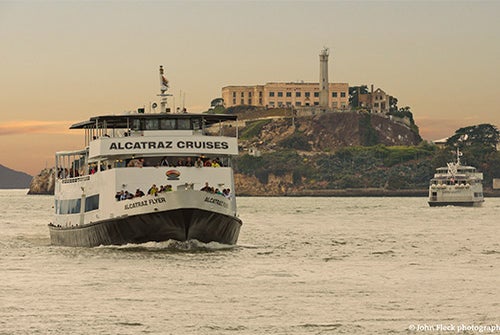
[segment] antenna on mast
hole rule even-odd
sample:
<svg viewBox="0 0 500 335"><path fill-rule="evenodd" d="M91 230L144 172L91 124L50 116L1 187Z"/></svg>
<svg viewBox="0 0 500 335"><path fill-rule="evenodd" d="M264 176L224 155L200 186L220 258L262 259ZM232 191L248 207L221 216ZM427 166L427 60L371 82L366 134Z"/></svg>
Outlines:
<svg viewBox="0 0 500 335"><path fill-rule="evenodd" d="M164 70L162 65L160 65L159 73L160 79L160 94L157 96L161 97L160 108L160 113L169 113L171 108L167 108L167 97L173 95L165 93L169 87L169 82L165 76L164 75Z"/></svg>

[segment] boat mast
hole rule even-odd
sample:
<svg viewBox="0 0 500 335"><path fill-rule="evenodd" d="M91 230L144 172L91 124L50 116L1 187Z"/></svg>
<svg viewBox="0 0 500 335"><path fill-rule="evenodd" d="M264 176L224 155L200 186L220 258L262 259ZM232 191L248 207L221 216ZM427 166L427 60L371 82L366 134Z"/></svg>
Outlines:
<svg viewBox="0 0 500 335"><path fill-rule="evenodd" d="M164 75L163 65L160 65L159 73L160 83L160 94L157 96L161 97L160 108L160 113L169 113L171 108L167 108L167 97L172 95L166 93L169 87L168 82L168 81Z"/></svg>

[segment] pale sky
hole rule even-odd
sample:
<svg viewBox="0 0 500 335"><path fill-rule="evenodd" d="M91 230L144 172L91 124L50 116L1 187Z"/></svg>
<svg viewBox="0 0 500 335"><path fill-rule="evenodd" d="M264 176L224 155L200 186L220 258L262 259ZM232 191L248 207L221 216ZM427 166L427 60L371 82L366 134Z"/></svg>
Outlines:
<svg viewBox="0 0 500 335"><path fill-rule="evenodd" d="M81 148L84 138L80 130L68 131L71 124L99 114L118 114L158 101L158 65L164 65L177 105L185 96L185 104L190 113L207 110L212 99L221 96L221 87L229 85L247 85L294 81L319 82L319 52L325 46L330 48L329 82L344 82L351 86L372 85L399 99L399 107L410 106L423 139L432 140L450 136L460 127L484 123L500 126L499 88L500 70L500 1L166 1L0 1L0 164L35 176L42 168L54 165L54 152Z"/></svg>

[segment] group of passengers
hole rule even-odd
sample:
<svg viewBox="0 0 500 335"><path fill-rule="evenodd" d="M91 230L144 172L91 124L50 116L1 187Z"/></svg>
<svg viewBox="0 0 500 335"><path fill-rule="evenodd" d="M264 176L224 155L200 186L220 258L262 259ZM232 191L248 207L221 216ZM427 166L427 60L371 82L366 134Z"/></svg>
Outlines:
<svg viewBox="0 0 500 335"><path fill-rule="evenodd" d="M195 160L191 157L183 158L179 158L173 162L168 161L167 157L163 157L157 166L186 167L195 167L199 168L204 167L220 167L224 166L219 158L210 159L206 157L202 156ZM78 177L85 173L73 167L71 169L63 168L57 168L57 177L60 179ZM145 160L144 158L133 158L115 167L139 167L150 166ZM97 164L91 163L93 164L88 164L88 174L92 174L96 173L98 168ZM112 169L112 165L101 163L100 170L102 171ZM150 165L155 167L154 163Z"/></svg>
<svg viewBox="0 0 500 335"><path fill-rule="evenodd" d="M136 198L141 197L147 195L139 188L138 188L135 193L135 194L127 191L122 190L116 193L115 198L118 201ZM148 191L147 194L156 196L160 193L165 192L170 192L174 189L172 189L172 185L160 185L160 187L157 187L156 184L153 184Z"/></svg>
<svg viewBox="0 0 500 335"><path fill-rule="evenodd" d="M175 162L169 162L167 157L163 157L160 162L160 166L184 167L195 167L199 168L204 167L219 167L223 166L222 163L218 157L212 160L208 158L204 157L199 157L195 160L188 156L186 159L180 158Z"/></svg>
<svg viewBox="0 0 500 335"><path fill-rule="evenodd" d="M208 182L206 182L204 187L203 187L199 190L204 191L209 193L221 195L229 199L230 197L231 199L232 195L229 188L221 190L217 188L210 186Z"/></svg>

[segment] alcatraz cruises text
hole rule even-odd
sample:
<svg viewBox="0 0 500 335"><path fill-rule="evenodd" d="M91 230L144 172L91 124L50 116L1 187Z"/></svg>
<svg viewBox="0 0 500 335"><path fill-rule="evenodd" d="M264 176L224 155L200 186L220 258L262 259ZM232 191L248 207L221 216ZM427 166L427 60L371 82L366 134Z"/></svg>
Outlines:
<svg viewBox="0 0 500 335"><path fill-rule="evenodd" d="M110 145L109 150L119 150L142 149L170 149L174 148L183 149L229 149L229 144L224 141L158 141L145 141L131 142L129 141L124 143L120 142L112 142Z"/></svg>
<svg viewBox="0 0 500 335"><path fill-rule="evenodd" d="M166 203L166 199L164 197L161 197L157 198L138 201L132 202L134 203L126 204L124 207L125 210L133 209L134 208L152 205L162 203ZM210 196L206 197L205 196L204 202L205 202L217 205L226 208L228 208L228 204L225 202Z"/></svg>

